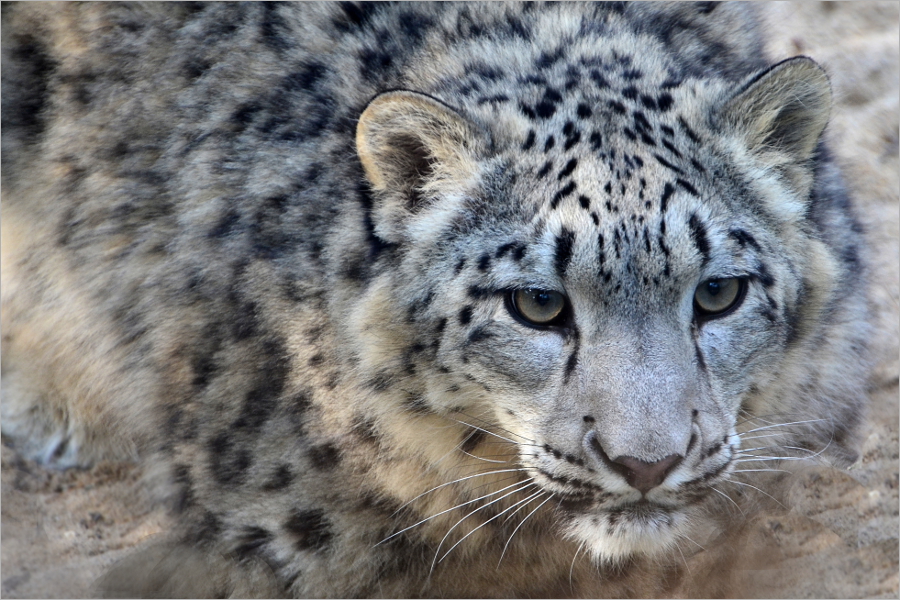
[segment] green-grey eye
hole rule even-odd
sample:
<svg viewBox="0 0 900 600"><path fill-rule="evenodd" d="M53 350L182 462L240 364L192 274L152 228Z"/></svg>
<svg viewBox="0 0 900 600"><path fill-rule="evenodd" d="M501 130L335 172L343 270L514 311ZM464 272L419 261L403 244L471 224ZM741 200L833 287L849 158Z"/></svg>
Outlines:
<svg viewBox="0 0 900 600"><path fill-rule="evenodd" d="M547 326L555 324L562 318L566 305L566 299L564 295L555 291L530 288L514 290L511 295L511 303L515 313L523 320L529 324L540 326Z"/></svg>
<svg viewBox="0 0 900 600"><path fill-rule="evenodd" d="M745 280L740 278L707 279L697 287L694 296L695 311L698 315L706 318L723 316L738 305L744 297Z"/></svg>

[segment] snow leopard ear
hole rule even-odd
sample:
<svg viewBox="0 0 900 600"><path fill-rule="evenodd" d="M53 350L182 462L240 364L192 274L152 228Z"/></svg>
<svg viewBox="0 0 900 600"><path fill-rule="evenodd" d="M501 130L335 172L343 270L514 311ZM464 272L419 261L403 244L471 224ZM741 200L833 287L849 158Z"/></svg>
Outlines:
<svg viewBox="0 0 900 600"><path fill-rule="evenodd" d="M394 91L381 94L371 101L360 117L356 133L357 152L368 180L377 197L374 219L376 233L385 240L397 242L403 222L432 202L438 195L462 191L471 186L478 174L478 157L483 156L485 136L454 110L426 95L408 91Z"/></svg>
<svg viewBox="0 0 900 600"><path fill-rule="evenodd" d="M832 96L828 77L822 68L809 57L795 57L781 62L751 78L724 106L721 114L730 128L743 138L752 153L773 167L784 170L791 183L802 188L809 178L796 169L808 172L807 161L812 157L830 114L832 103Z"/></svg>

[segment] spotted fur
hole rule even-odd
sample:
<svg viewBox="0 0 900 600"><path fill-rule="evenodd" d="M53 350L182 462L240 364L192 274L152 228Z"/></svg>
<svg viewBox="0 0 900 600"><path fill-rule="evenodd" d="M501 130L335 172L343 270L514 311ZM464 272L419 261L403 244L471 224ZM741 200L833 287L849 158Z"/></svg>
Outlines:
<svg viewBox="0 0 900 600"><path fill-rule="evenodd" d="M623 593L589 564L572 560L580 548L602 566L672 553L753 445L772 453L826 454L852 461L864 399L866 308L861 235L837 171L820 139L832 103L826 75L808 58L767 65L749 7L703 4L243 4L11 6L3 12L3 432L26 454L62 468L108 457L139 458L165 467L183 526L178 540L193 552L211 551L270 569L276 587L297 596L489 596ZM567 308L547 327L527 322L513 296L524 288L562 292ZM694 307L697 286L731 278L742 281L734 311L709 317Z"/></svg>

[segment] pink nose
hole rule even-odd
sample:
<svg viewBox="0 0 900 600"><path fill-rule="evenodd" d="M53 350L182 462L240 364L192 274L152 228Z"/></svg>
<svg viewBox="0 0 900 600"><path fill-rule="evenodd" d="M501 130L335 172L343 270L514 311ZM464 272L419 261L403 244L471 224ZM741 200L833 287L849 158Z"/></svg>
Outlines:
<svg viewBox="0 0 900 600"><path fill-rule="evenodd" d="M661 484L669 473L680 463L683 457L677 454L671 454L656 462L645 462L630 456L620 456L610 461L609 466L624 477L628 484L645 494L653 488Z"/></svg>
<svg viewBox="0 0 900 600"><path fill-rule="evenodd" d="M631 456L623 455L611 459L604 449L595 431L591 431L585 436L584 446L588 454L594 457L611 470L622 476L630 486L645 494L662 483L670 472L683 460L683 456L679 454L671 454L657 461L647 462Z"/></svg>

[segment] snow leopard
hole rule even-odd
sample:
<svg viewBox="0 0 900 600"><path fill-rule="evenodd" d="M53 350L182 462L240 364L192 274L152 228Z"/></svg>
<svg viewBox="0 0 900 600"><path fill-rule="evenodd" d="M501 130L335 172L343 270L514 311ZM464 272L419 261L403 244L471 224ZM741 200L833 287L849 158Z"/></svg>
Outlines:
<svg viewBox="0 0 900 600"><path fill-rule="evenodd" d="M784 455L853 462L865 405L868 323L863 235L837 166L822 138L833 102L827 73L807 56L769 63L753 8L741 3L340 3L28 4L3 6L2 427L5 442L52 468L80 467L104 459L141 461L162 473L158 485L179 522L166 572L149 577L147 556L110 575L105 590L117 595L530 596L621 594L634 565L688 551L683 544L755 466ZM222 587L217 568L246 575L243 587Z"/></svg>

